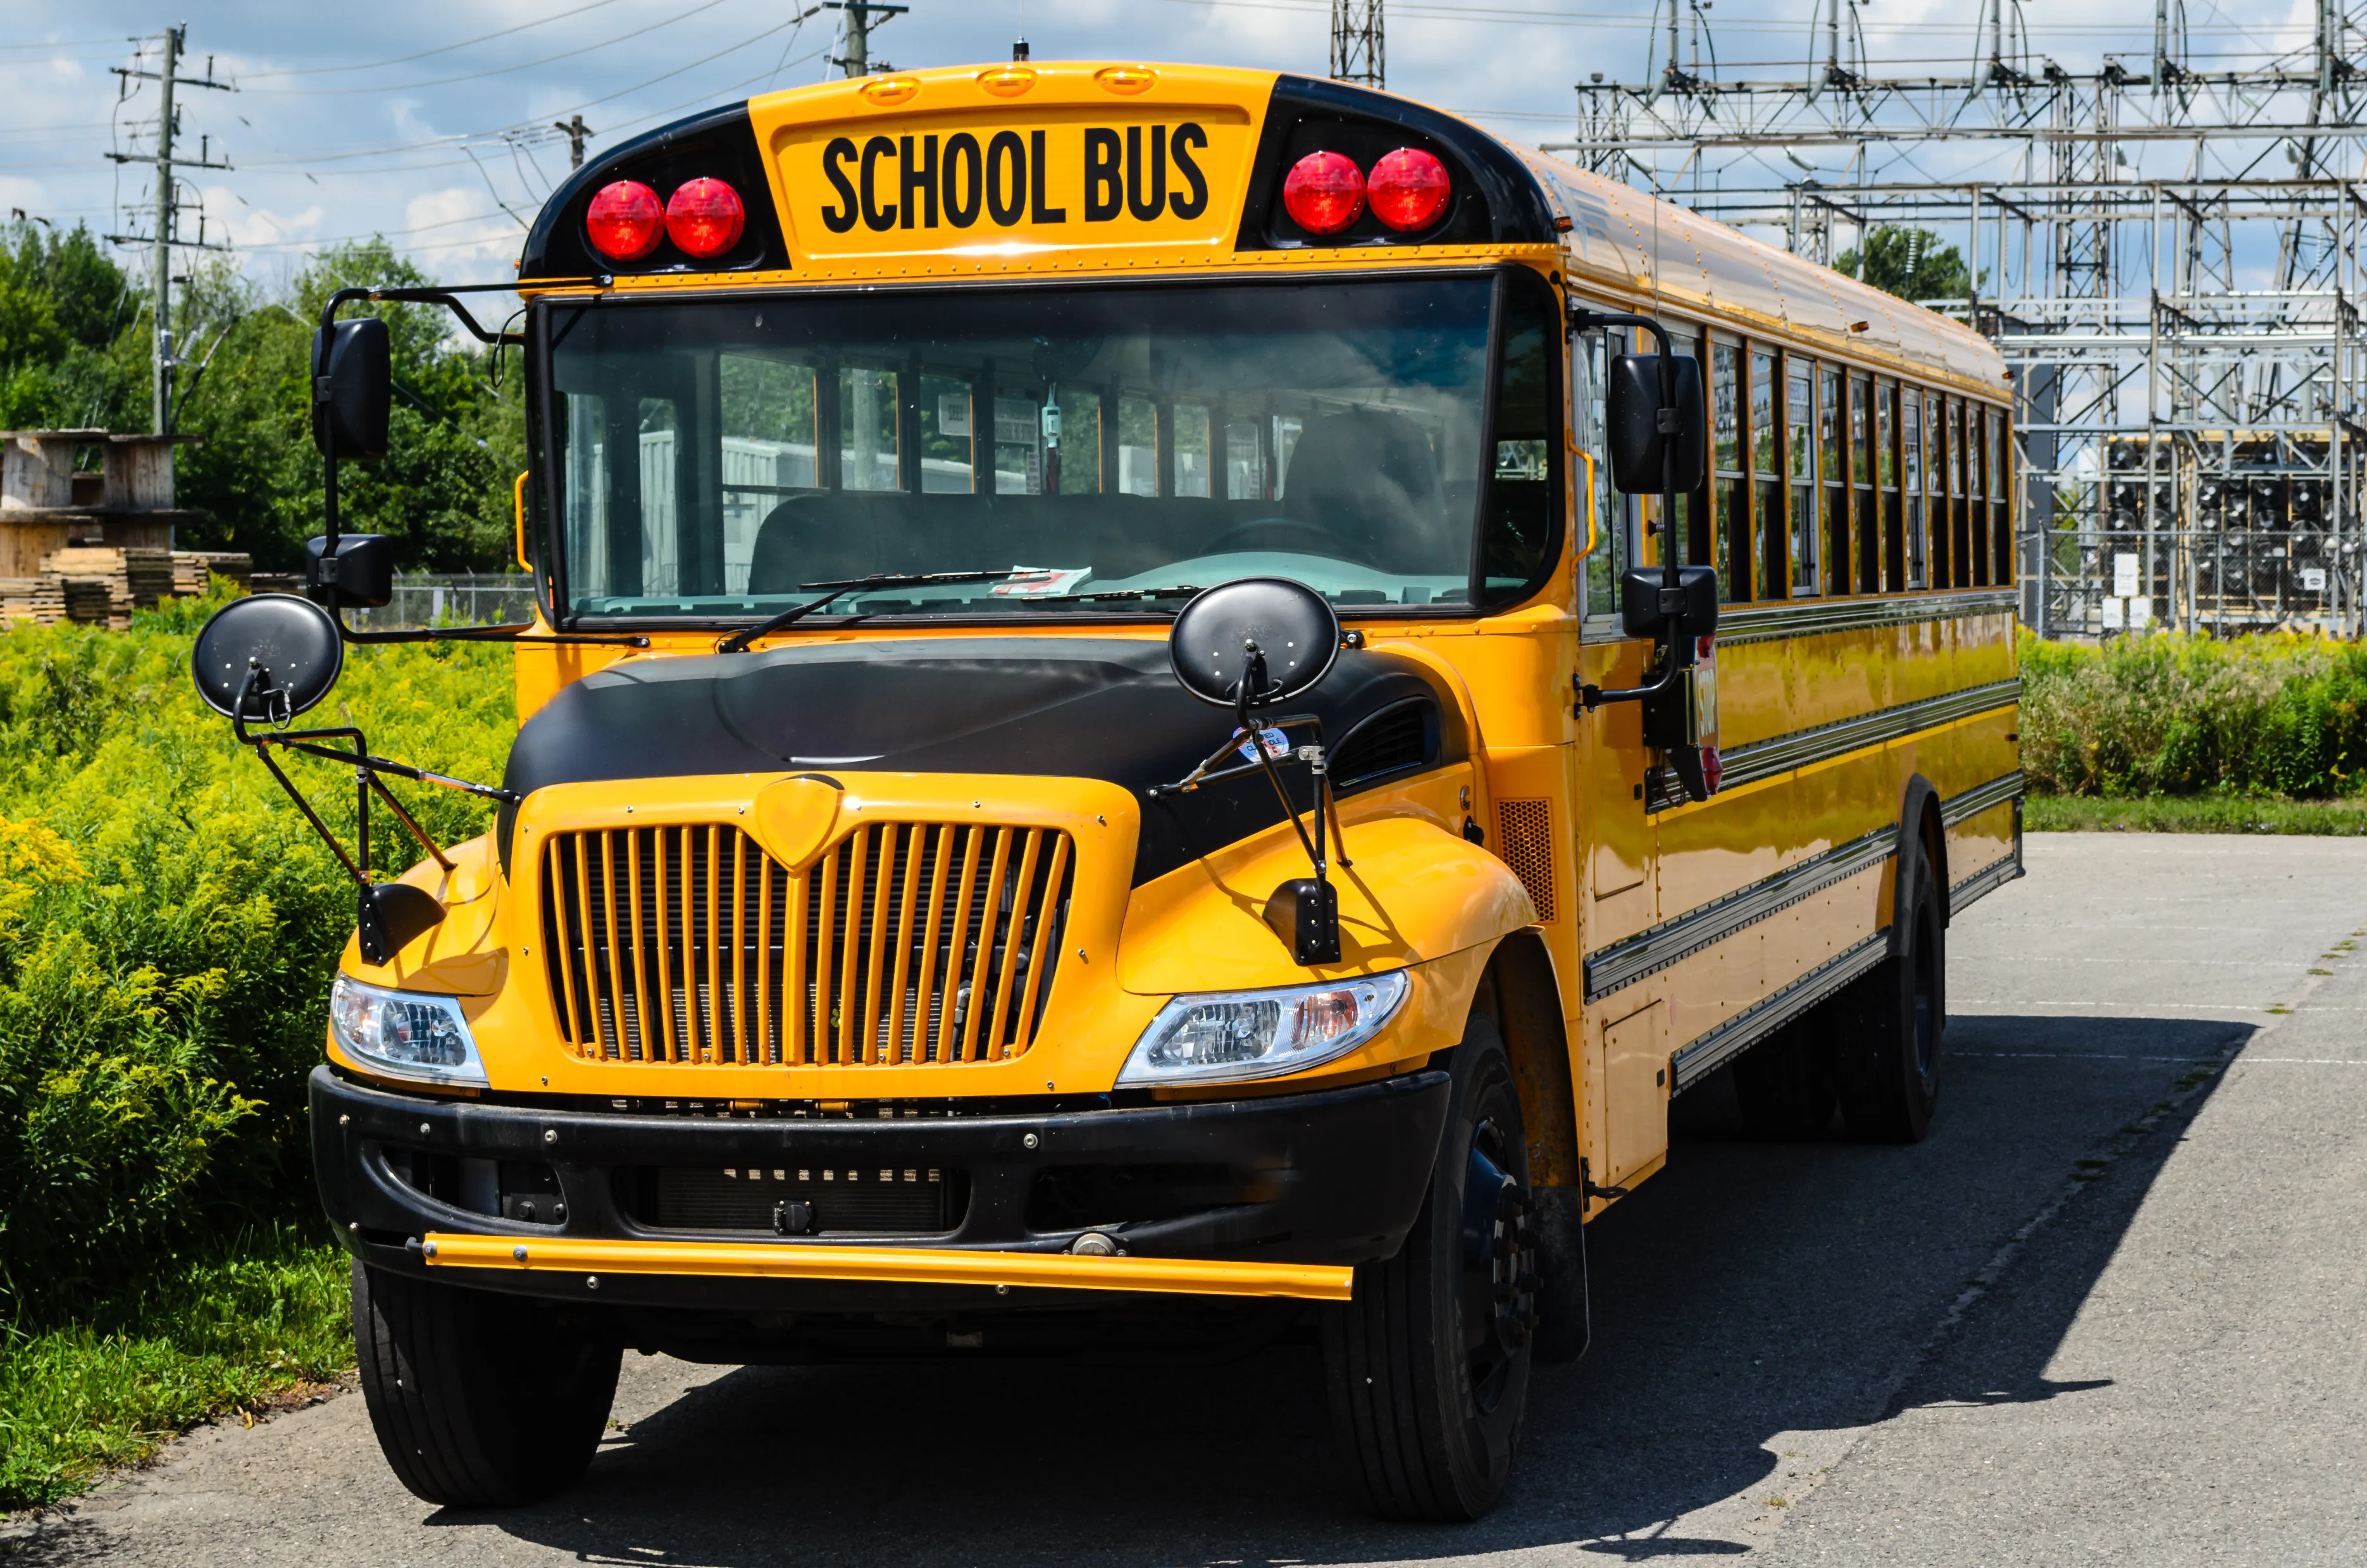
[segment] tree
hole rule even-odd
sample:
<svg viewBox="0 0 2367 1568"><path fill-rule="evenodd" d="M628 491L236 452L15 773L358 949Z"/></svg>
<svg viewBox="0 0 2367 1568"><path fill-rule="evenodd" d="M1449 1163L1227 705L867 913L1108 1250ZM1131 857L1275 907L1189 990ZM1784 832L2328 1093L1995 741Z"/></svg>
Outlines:
<svg viewBox="0 0 2367 1568"><path fill-rule="evenodd" d="M1863 247L1843 253L1837 264L1837 270L1908 301L1954 300L1965 298L1970 293L1970 278L1965 262L1954 246L1942 244L1937 235L1927 230L1879 224L1866 232Z"/></svg>
<svg viewBox="0 0 2367 1568"><path fill-rule="evenodd" d="M367 283L422 286L434 280L376 241L326 249L296 278L286 298L263 299L226 266L193 277L182 332L207 363L184 382L179 427L207 439L179 453L181 504L205 508L210 517L191 534L210 547L246 550L266 568L290 569L300 561L304 540L320 530L323 502L323 467L310 433L310 349L322 308L336 288ZM388 456L377 463L345 463L339 472L341 526L390 535L404 570L500 571L512 553L511 483L525 464L523 407L514 371L496 386L493 358L455 339L453 318L435 306L386 304L364 308L388 322L395 392Z"/></svg>

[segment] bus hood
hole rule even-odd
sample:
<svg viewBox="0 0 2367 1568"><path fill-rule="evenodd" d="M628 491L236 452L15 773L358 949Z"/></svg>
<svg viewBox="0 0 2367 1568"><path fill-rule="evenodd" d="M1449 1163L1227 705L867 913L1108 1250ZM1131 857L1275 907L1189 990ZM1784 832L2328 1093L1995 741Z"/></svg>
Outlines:
<svg viewBox="0 0 2367 1568"><path fill-rule="evenodd" d="M1252 770L1213 781L1185 795L1150 799L1150 787L1181 779L1227 736L1230 714L1191 699L1173 680L1164 642L1116 638L987 637L792 644L758 653L627 660L570 685L520 729L504 782L523 796L546 786L603 780L831 769L1091 778L1118 784L1144 800L1133 878L1135 886L1283 821L1271 783ZM1468 754L1455 704L1414 662L1386 653L1354 650L1288 712L1319 718L1342 791L1460 761ZM1291 764L1284 771L1302 809L1310 803L1306 768ZM504 809L498 829L505 866L514 811Z"/></svg>

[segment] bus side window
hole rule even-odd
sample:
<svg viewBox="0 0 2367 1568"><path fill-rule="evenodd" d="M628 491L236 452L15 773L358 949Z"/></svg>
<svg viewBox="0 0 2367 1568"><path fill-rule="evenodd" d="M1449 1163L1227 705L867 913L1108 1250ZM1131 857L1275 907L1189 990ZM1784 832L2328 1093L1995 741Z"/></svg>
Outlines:
<svg viewBox="0 0 2367 1568"><path fill-rule="evenodd" d="M1592 499L1599 536L1585 566L1585 615L1608 616L1619 612L1617 582L1627 559L1625 502L1613 486L1603 444L1605 367L1607 357L1616 351L1614 334L1580 334L1573 342L1573 385L1580 446L1593 457L1594 494Z"/></svg>
<svg viewBox="0 0 2367 1568"><path fill-rule="evenodd" d="M1709 366L1713 415L1713 483L1716 492L1719 515L1716 561L1723 599L1730 603L1751 599L1749 482L1744 468L1739 347L1731 341L1716 340L1713 344Z"/></svg>
<svg viewBox="0 0 2367 1568"><path fill-rule="evenodd" d="M1816 428L1812 405L1812 362L1787 355L1784 363L1786 381L1785 417L1791 513L1792 596L1811 597L1820 592L1819 555L1815 479L1817 470Z"/></svg>
<svg viewBox="0 0 2367 1568"><path fill-rule="evenodd" d="M1907 580L1897 452L1897 388L1894 382L1882 379L1874 382L1874 481L1882 530L1882 591L1897 593L1906 585Z"/></svg>
<svg viewBox="0 0 2367 1568"><path fill-rule="evenodd" d="M1872 447L1872 387L1866 376L1852 375L1849 379L1849 419L1850 476L1858 547L1856 572L1858 593L1877 594L1881 587L1881 543L1884 532L1874 499Z"/></svg>
<svg viewBox="0 0 2367 1568"><path fill-rule="evenodd" d="M1829 365L1818 368L1818 424L1819 446L1818 470L1826 531L1827 593L1846 594L1851 590L1851 567L1849 494L1844 469L1846 449L1843 435L1840 371Z"/></svg>
<svg viewBox="0 0 2367 1568"><path fill-rule="evenodd" d="M1925 586L1926 554L1923 524L1924 481L1920 393L1914 387L1900 388L1901 487L1905 498L1906 587L1918 590Z"/></svg>
<svg viewBox="0 0 2367 1568"><path fill-rule="evenodd" d="M1508 278L1502 295L1505 316L1491 460L1486 474L1486 510L1480 556L1482 608L1516 602L1550 568L1557 542L1559 443L1551 437L1558 426L1559 347L1562 338L1551 294L1529 278Z"/></svg>
<svg viewBox="0 0 2367 1568"><path fill-rule="evenodd" d="M2015 583L2015 554L2010 506L2011 477L2009 449L2005 434L2005 415L2001 410L1992 409L1986 414L1987 493L1991 522L1991 543L1995 562L1994 580L1998 585L2010 586Z"/></svg>
<svg viewBox="0 0 2367 1568"><path fill-rule="evenodd" d="M1211 411L1206 404L1178 402L1172 408L1173 433L1172 437L1173 469L1172 494L1181 497L1208 498L1211 494Z"/></svg>
<svg viewBox="0 0 2367 1568"><path fill-rule="evenodd" d="M1758 571L1759 597L1770 598L1784 597L1786 578L1782 433L1776 415L1776 360L1771 351L1754 349L1749 354L1748 437L1751 449L1754 481L1755 522L1759 551Z"/></svg>

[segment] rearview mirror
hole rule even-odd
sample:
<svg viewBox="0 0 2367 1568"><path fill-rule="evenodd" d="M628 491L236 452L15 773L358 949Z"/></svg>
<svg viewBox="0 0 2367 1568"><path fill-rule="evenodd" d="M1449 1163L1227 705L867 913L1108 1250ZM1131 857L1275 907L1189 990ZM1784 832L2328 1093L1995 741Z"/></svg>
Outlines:
<svg viewBox="0 0 2367 1568"><path fill-rule="evenodd" d="M332 461L341 459L377 460L387 451L391 387L390 338L383 319L367 317L336 322L316 333L313 358L312 433L318 449Z"/></svg>
<svg viewBox="0 0 2367 1568"><path fill-rule="evenodd" d="M317 598L326 590L334 590L335 605L374 608L389 604L392 598L394 568L392 541L381 534L339 534L333 551L325 537L316 537L307 541L306 585Z"/></svg>
<svg viewBox="0 0 2367 1568"><path fill-rule="evenodd" d="M1669 401L1663 403L1660 379L1662 357L1655 353L1614 356L1608 366L1606 444L1616 487L1627 494L1687 494L1701 485L1705 465L1705 412L1700 360L1691 356L1670 356L1670 383Z"/></svg>
<svg viewBox="0 0 2367 1568"><path fill-rule="evenodd" d="M200 631L192 649L192 673L199 697L219 714L253 722L283 722L318 704L341 674L343 643L334 620L320 606L292 595L266 594L237 599L214 614Z"/></svg>

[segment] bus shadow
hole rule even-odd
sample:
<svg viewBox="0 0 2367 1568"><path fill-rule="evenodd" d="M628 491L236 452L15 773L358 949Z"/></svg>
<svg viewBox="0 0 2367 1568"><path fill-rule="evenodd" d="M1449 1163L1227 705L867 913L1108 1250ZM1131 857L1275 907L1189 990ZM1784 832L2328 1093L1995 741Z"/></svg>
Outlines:
<svg viewBox="0 0 2367 1568"><path fill-rule="evenodd" d="M610 1440L583 1486L547 1506L495 1516L441 1512L430 1523L490 1525L588 1562L796 1565L895 1560L900 1568L1014 1562L1132 1565L1442 1559L1558 1544L1625 1559L1740 1554L1751 1549L1741 1521L1785 1484L1786 1437L1862 1426L1904 1406L2076 1399L2101 1383L2050 1381L2044 1368L2201 1099L2199 1096L2101 1167L2078 1165L2248 1037L2248 1025L2192 1020L1980 1017L1952 1020L1946 1103L1931 1138L1915 1147L1754 1142L1713 1125L1682 1135L1666 1171L1590 1228L1596 1346L1580 1363L1541 1371L1534 1384L1520 1471L1501 1507L1477 1525L1407 1527L1369 1519L1327 1426L1319 1355L1307 1344L1279 1346L1227 1366L955 1365L883 1369L737 1369L689 1392ZM1942 1354L1924 1358L1934 1328L2018 1226L2080 1176L2068 1238L2017 1260L2046 1277L1988 1282L2011 1298L2010 1325L1988 1323L1977 1300Z"/></svg>

